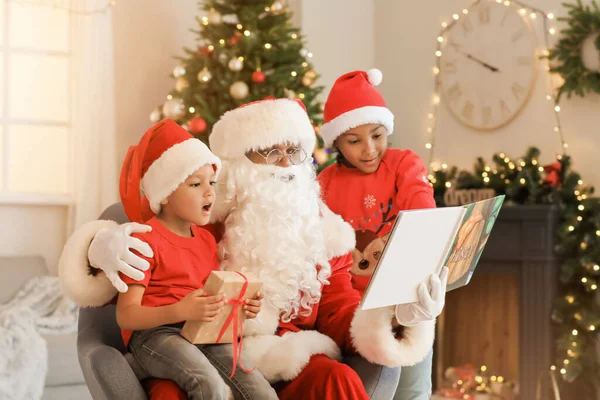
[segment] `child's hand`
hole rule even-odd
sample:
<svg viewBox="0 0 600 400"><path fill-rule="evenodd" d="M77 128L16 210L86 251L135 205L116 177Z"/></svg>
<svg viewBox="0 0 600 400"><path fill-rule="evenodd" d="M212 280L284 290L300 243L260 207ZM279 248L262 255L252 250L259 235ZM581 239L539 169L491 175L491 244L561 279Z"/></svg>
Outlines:
<svg viewBox="0 0 600 400"><path fill-rule="evenodd" d="M189 294L177 303L178 311L181 319L186 321L191 320L210 322L221 312L225 304L224 299L224 295L208 296L203 289L199 289Z"/></svg>
<svg viewBox="0 0 600 400"><path fill-rule="evenodd" d="M261 307L261 302L264 297L265 296L261 293L257 293L256 298L252 300L248 300L246 304L243 308L244 308L246 317L248 319L254 319L260 311Z"/></svg>

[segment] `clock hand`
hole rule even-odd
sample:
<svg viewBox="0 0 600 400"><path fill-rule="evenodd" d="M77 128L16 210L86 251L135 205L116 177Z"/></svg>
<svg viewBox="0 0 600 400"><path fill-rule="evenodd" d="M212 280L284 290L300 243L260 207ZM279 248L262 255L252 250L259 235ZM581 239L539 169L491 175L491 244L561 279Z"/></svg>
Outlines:
<svg viewBox="0 0 600 400"><path fill-rule="evenodd" d="M456 48L456 52L457 51L473 61L474 61L478 63L484 67L489 69L493 72L500 72L498 68L491 65L481 60L480 60L469 53L467 53L463 51L458 48Z"/></svg>
<svg viewBox="0 0 600 400"><path fill-rule="evenodd" d="M467 52L466 57L474 61L479 63L483 66L489 69L493 72L499 72L499 69L491 65L476 58L470 54L468 54Z"/></svg>

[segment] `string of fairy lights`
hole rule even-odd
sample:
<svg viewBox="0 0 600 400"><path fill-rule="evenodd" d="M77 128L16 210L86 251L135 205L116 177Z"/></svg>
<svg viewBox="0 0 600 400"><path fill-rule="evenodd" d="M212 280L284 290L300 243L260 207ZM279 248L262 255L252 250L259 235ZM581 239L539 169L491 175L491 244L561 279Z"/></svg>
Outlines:
<svg viewBox="0 0 600 400"><path fill-rule="evenodd" d="M85 9L73 6L73 2L70 0L7 0L13 3L22 6L31 6L46 7L55 10L63 10L70 14L88 17L93 15L104 14L108 13L110 9L117 4L117 0L110 0L105 2L105 4L95 8Z"/></svg>
<svg viewBox="0 0 600 400"><path fill-rule="evenodd" d="M469 7L464 9L459 13L453 14L451 22L443 22L441 30L438 35L435 54L436 58L436 62L433 68L434 82L434 90L432 102L432 108L428 115L429 123L427 128L427 132L429 139L425 145L426 149L428 150L429 168L436 170L437 168L434 164L436 135L441 97L440 93L441 85L441 61L444 39L444 35L455 26L459 22L461 17L469 14L469 10L475 7L483 1L495 2L510 7L518 7L520 16L533 20L542 20L544 33L544 48L541 52L541 56L548 57L550 42L549 36L557 34L557 29L554 27L547 28L551 21L556 17L551 13L547 13L540 9L528 5L519 1L499 0L475 0ZM569 144L565 141L564 134L560 118L560 113L561 109L557 102L555 86L550 74L548 73L549 86L550 90L545 96L547 101L552 102L555 122L554 131L558 136L561 148L559 159L565 154ZM549 73L550 67L548 60L545 68ZM433 175L429 175L430 180L435 179ZM442 164L443 169L447 168L447 164ZM491 170L486 173L495 173Z"/></svg>
<svg viewBox="0 0 600 400"><path fill-rule="evenodd" d="M434 91L432 99L432 108L428 114L428 124L427 131L429 138L425 146L428 152L430 170L439 171L438 167L433 163L435 152L436 131L441 100L440 92L441 86L440 68L444 40L444 35L459 21L461 17L467 15L472 8L484 1L494 1L507 7L518 7L519 14L524 18L529 18L533 21L541 20L544 33L543 48L540 55L546 60L545 68L547 72L549 92L545 95L546 100L552 104L554 116L554 126L553 130L557 135L560 146L560 151L556 158L560 161L567 152L568 144L565 139L560 117L561 108L558 104L556 86L550 73L550 66L548 58L551 36L557 34L557 29L550 24L556 19L553 13L549 13L519 1L509 0L475 0L469 7L464 9L459 13L453 14L451 22L443 22L441 31L438 36L435 54L436 62L433 68L434 82ZM575 358L577 354L579 333L578 329L571 329L571 347L567 350L561 366L554 365L550 367L554 390L557 394L557 389L553 373L557 371L563 375L567 374L571 358ZM577 209L583 214L586 208L583 202L588 198L589 189L582 180L578 180L578 188L573 192L579 202ZM511 170L515 169L520 170L527 164L522 160L513 161L504 153L498 153L500 157ZM592 293L598 289L598 285L592 278L582 277L581 281ZM490 174L499 174L498 170L486 166L482 174L484 183L490 183ZM594 273L600 272L599 263L593 263L587 268ZM570 304L574 304L578 300L572 295L566 295L566 301ZM599 328L593 323L585 327L589 333L595 331ZM577 228L576 224L566 226L567 232L576 232ZM582 321L583 316L578 312L573 315L575 320ZM436 177L430 173L429 178L432 184L436 183ZM577 219L578 223L583 222L583 216L579 215ZM586 249L587 244L583 241L580 245L582 249ZM528 182L522 177L520 182L523 186ZM446 188L452 187L452 182L446 182ZM449 166L444 163L440 167L445 170ZM539 161L534 159L531 164L538 165ZM543 166L537 166L540 172L544 171ZM600 229L595 234L600 238Z"/></svg>

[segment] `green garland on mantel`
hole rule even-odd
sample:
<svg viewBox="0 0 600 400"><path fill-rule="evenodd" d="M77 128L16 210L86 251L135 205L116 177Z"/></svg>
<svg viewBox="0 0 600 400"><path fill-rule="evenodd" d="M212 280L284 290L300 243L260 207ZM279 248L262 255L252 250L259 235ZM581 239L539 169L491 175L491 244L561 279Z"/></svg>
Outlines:
<svg viewBox="0 0 600 400"><path fill-rule="evenodd" d="M578 0L576 4L563 4L569 11L569 17L559 18L557 19L568 23L569 27L561 31L562 37L550 52L548 58L555 62L550 71L561 75L565 82L558 88L557 103L565 92L570 99L573 93L582 97L588 92L600 93L600 71L594 71L587 69L582 60L582 45L585 39L591 35L600 32L600 9L594 0L591 6L583 6L582 1ZM595 46L600 52L600 34L595 41Z"/></svg>
<svg viewBox="0 0 600 400"><path fill-rule="evenodd" d="M435 170L429 177L434 189L437 204L443 207L445 191L450 187L457 189L493 189L497 195L505 194L507 203L516 205L535 204L553 205L559 210L561 218L557 233L556 253L561 259L559 292L552 318L556 325L557 338L556 363L552 368L568 382L593 388L600 380L598 355L595 346L600 330L600 308L596 300L600 278L600 199L591 197L595 188L583 183L579 174L571 170L571 160L569 156L558 156L556 162L545 166L539 165L540 150L531 147L522 158L512 159L502 152L493 155L493 166L487 165L483 158L478 158L474 166L473 172L461 171L454 167Z"/></svg>

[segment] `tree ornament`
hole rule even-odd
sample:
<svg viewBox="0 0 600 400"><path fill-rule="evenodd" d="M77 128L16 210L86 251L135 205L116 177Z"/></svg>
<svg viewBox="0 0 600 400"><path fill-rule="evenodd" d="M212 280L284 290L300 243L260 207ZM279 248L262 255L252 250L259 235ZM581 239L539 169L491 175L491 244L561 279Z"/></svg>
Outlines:
<svg viewBox="0 0 600 400"><path fill-rule="evenodd" d="M176 120L182 117L185 113L185 106L182 99L178 98L173 98L166 101L163 106L162 111L165 117Z"/></svg>
<svg viewBox="0 0 600 400"><path fill-rule="evenodd" d="M179 65L175 67L173 71L173 75L175 78L179 78L184 76L186 72L185 66Z"/></svg>
<svg viewBox="0 0 600 400"><path fill-rule="evenodd" d="M197 76L199 82L207 82L211 80L212 76L212 75L206 66L205 68L200 71Z"/></svg>
<svg viewBox="0 0 600 400"><path fill-rule="evenodd" d="M228 61L228 55L226 53L222 52L218 55L218 59L219 61L222 65L226 65Z"/></svg>
<svg viewBox="0 0 600 400"><path fill-rule="evenodd" d="M305 72L302 79L302 84L307 87L308 87L312 86L315 82L317 78L317 74L314 70L310 70Z"/></svg>
<svg viewBox="0 0 600 400"><path fill-rule="evenodd" d="M222 18L221 14L214 9L211 8L207 15L208 22L211 24L219 24L222 22Z"/></svg>
<svg viewBox="0 0 600 400"><path fill-rule="evenodd" d="M325 164L329 159L329 158L328 154L324 148L319 148L314 151L313 156L318 164L321 165Z"/></svg>
<svg viewBox="0 0 600 400"><path fill-rule="evenodd" d="M264 72L260 71L262 70L258 70L254 72L253 71L251 78L253 82L258 83L262 83L264 82L266 78Z"/></svg>
<svg viewBox="0 0 600 400"><path fill-rule="evenodd" d="M161 110L162 106L159 106L153 110L150 115L150 120L152 123L156 123L160 121L162 117L162 113Z"/></svg>
<svg viewBox="0 0 600 400"><path fill-rule="evenodd" d="M239 100L243 99L247 97L249 92L249 89L246 83L242 81L235 81L230 87L229 91L231 96L235 99Z"/></svg>
<svg viewBox="0 0 600 400"><path fill-rule="evenodd" d="M284 92L287 98L296 98L296 94L295 91L288 89L284 89Z"/></svg>
<svg viewBox="0 0 600 400"><path fill-rule="evenodd" d="M206 120L200 117L195 117L190 120L188 124L189 128L190 131L194 133L202 133L206 130L207 126L207 124Z"/></svg>
<svg viewBox="0 0 600 400"><path fill-rule="evenodd" d="M285 12L285 5L279 0L277 0L271 5L270 10L273 14L277 15L281 14Z"/></svg>
<svg viewBox="0 0 600 400"><path fill-rule="evenodd" d="M299 50L299 54L303 57L307 57L308 53L309 53L308 49L304 48L303 48Z"/></svg>
<svg viewBox="0 0 600 400"><path fill-rule="evenodd" d="M266 96L262 99L265 100L276 100L276 97L274 96L268 95L270 96Z"/></svg>
<svg viewBox="0 0 600 400"><path fill-rule="evenodd" d="M242 70L244 65L242 60L238 59L240 58L235 57L230 60L228 64L229 69L233 71L240 71Z"/></svg>
<svg viewBox="0 0 600 400"><path fill-rule="evenodd" d="M189 87L189 82L183 77L181 77L176 80L175 89L179 92L181 92Z"/></svg>

